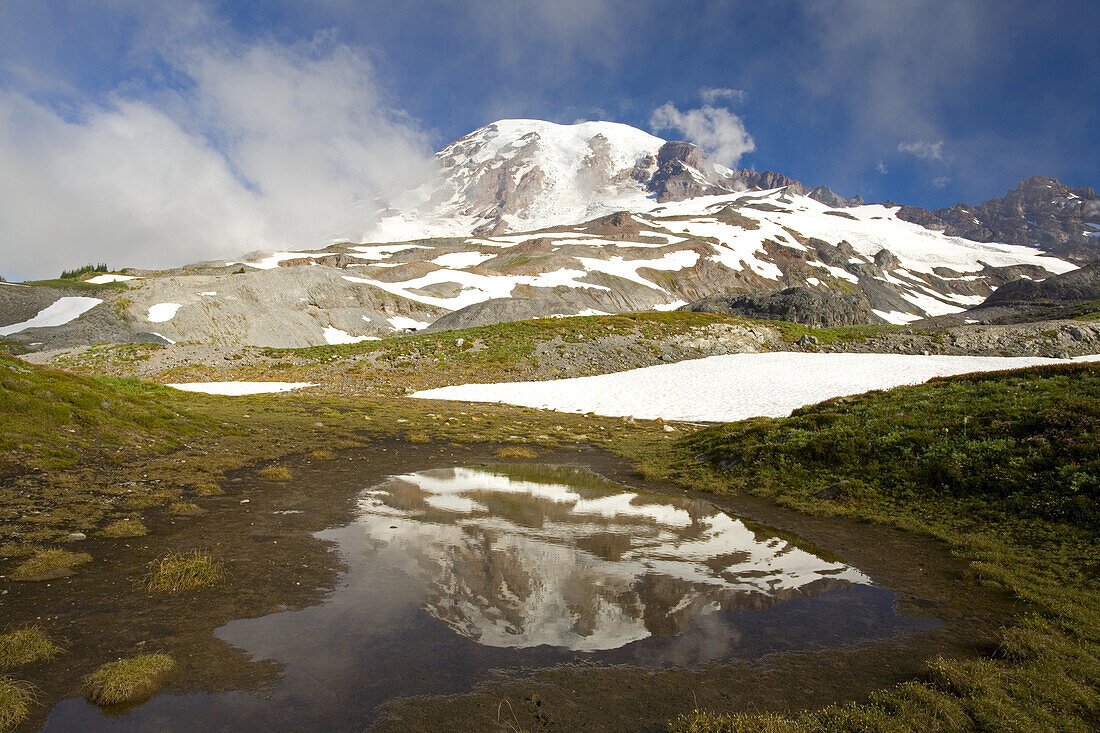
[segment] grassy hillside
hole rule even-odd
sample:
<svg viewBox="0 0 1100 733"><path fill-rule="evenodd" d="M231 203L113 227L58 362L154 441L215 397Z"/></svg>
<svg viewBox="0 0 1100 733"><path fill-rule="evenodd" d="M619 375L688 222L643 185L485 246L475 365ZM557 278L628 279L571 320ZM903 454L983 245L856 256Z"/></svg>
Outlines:
<svg viewBox="0 0 1100 733"><path fill-rule="evenodd" d="M812 493L834 483L842 501L855 500L868 493L905 504L946 498L967 504L967 515L974 521L1012 517L1040 518L1095 529L1100 521L1100 367L1084 364L932 380L929 384L836 399L795 411L790 418L776 421L751 420L706 430L693 437L689 446L738 475L734 484L749 485L756 491Z"/></svg>
<svg viewBox="0 0 1100 733"><path fill-rule="evenodd" d="M179 411L161 399L169 390L135 380L121 379L96 379L31 366L0 353L0 473L37 468L62 468L76 464L86 453L102 460L104 452L127 448L168 448L177 446L180 439L210 428L215 422L196 413Z"/></svg>
<svg viewBox="0 0 1100 733"><path fill-rule="evenodd" d="M672 723L674 733L765 731L1088 731L1100 729L1100 549L1096 503L1100 495L1100 366L1076 365L938 379L923 385L832 400L799 410L789 418L753 420L706 429L682 440L673 450L641 461L651 470L676 471L682 483L720 493L746 492L768 496L803 511L870 519L937 536L969 563L974 580L1010 591L1036 610L1004 631L999 650L984 659L934 659L924 678L885 690L863 702L786 716L754 712L696 711Z"/></svg>

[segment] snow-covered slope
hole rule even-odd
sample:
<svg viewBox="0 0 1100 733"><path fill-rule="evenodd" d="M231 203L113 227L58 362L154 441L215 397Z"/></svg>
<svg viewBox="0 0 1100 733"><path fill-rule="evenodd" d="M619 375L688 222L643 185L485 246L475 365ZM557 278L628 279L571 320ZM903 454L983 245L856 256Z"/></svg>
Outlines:
<svg viewBox="0 0 1100 733"><path fill-rule="evenodd" d="M369 241L393 241L431 236L459 236L479 232L525 231L555 224L578 222L617 210L641 207L648 193L644 186L656 165L657 153L666 141L625 124L606 122L585 122L567 126L538 120L500 120L455 141L438 153L439 175L414 193L402 211L393 211L366 235Z"/></svg>

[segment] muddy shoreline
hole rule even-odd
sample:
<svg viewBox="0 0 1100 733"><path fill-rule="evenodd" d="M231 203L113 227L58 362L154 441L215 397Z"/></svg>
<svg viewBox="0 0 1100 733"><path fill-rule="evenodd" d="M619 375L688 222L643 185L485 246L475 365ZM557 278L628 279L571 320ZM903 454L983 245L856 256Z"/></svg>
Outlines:
<svg viewBox="0 0 1100 733"><path fill-rule="evenodd" d="M231 620L316 605L339 581L342 565L332 546L312 533L351 521L356 494L390 474L440 467L494 463L497 444L409 443L391 438L373 438L363 447L344 449L332 461L297 457L282 462L293 470L294 480L286 483L263 481L255 465L227 473L223 495L202 500L205 515L184 518L158 512L147 517L151 535L121 542L90 539L81 544L98 559L75 576L45 583L7 584L3 601L5 625L39 624L62 640L68 651L55 661L22 668L19 675L38 686L40 706L20 730L38 730L56 701L76 696L82 677L104 661L145 651L168 651L181 665L165 693L242 690L259 692L279 678L277 663L254 660L214 637L213 630ZM514 726L530 730L664 730L669 719L698 705L721 709L789 711L863 697L873 690L921 674L926 659L937 654L974 655L990 650L997 630L1021 608L1002 594L966 580L966 567L935 541L879 525L803 515L753 497L720 497L703 493L693 495L743 517L797 536L852 563L897 595L899 613L942 619L939 629L840 650L771 655L751 662L694 670L567 666L530 673L504 671L463 695L397 699L381 707L373 730L499 730ZM210 549L226 563L230 578L224 586L178 596L150 596L140 586L149 562L168 550ZM583 466L624 485L668 493L683 493L669 482L643 481L626 460L597 448L544 452L536 462Z"/></svg>

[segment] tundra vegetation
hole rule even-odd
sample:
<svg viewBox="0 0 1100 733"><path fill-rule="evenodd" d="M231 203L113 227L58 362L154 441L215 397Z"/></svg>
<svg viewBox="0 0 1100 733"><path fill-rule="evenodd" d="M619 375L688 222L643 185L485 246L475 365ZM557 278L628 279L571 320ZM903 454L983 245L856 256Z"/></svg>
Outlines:
<svg viewBox="0 0 1100 733"><path fill-rule="evenodd" d="M1100 546L1097 536L1100 489L1100 366L1072 365L932 380L927 384L831 400L778 419L755 419L707 428L544 412L522 408L327 394L227 398L180 392L130 378L88 376L33 366L0 354L0 531L0 568L9 578L76 572L93 557L69 546L75 532L119 542L142 535L181 504L201 507L221 492L226 473L259 462L269 481L290 482L295 477L281 461L293 453L324 461L375 436L405 438L407 451L426 450L428 443L503 443L502 458L532 458L559 446L592 445L620 453L645 476L672 480L691 490L759 495L802 512L879 522L937 538L969 564L971 582L996 586L1027 602L1028 611L1004 629L999 648L982 657L934 659L923 677L884 689L862 702L781 715L766 711L695 710L670 723L673 731L992 730L1094 730L1100 722ZM511 378L545 342L576 343L617 331L643 339L741 319L692 313L545 320L302 350L266 350L263 364L233 366L235 378L289 379L294 375L342 374L352 381L373 375L364 357L400 364L415 354L431 362L407 362L410 376L390 371L394 385ZM120 660L86 688L90 699L106 704L142 699L166 681L171 659ZM143 583L153 593L186 591L224 582L225 570L211 554L195 550L163 557ZM0 682L0 730L24 720L35 701L30 685L4 677ZM822 341L860 339L887 329L815 329L770 323L786 343L808 332ZM145 346L99 350L93 361L69 363L74 369L119 369ZM207 365L181 367L167 378L225 376Z"/></svg>

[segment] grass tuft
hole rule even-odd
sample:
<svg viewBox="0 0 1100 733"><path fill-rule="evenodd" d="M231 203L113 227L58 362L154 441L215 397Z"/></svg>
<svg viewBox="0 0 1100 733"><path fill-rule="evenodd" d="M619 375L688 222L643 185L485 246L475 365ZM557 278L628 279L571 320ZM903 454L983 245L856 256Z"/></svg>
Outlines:
<svg viewBox="0 0 1100 733"><path fill-rule="evenodd" d="M314 460L335 460L336 456L332 451L325 449L315 449L310 454L310 458Z"/></svg>
<svg viewBox="0 0 1100 733"><path fill-rule="evenodd" d="M111 522L103 527L99 532L99 536L110 538L129 538L147 535L149 532L148 528L138 519L132 518L123 518Z"/></svg>
<svg viewBox="0 0 1100 733"><path fill-rule="evenodd" d="M422 444L429 443L431 440L430 436L424 431L406 431L405 438L406 442L413 444Z"/></svg>
<svg viewBox="0 0 1100 733"><path fill-rule="evenodd" d="M266 467L260 471L260 476L266 480L273 481L289 481L293 478L290 471L287 467L280 465L272 465Z"/></svg>
<svg viewBox="0 0 1100 733"><path fill-rule="evenodd" d="M225 573L222 563L214 558L210 553L196 550L189 553L172 552L162 557L154 563L152 571L147 581L147 590L152 593L174 593L216 585L224 579Z"/></svg>
<svg viewBox="0 0 1100 733"><path fill-rule="evenodd" d="M536 451L530 448L519 446L509 446L498 449L495 453L496 457L504 458L525 459L536 459L540 456Z"/></svg>
<svg viewBox="0 0 1100 733"><path fill-rule="evenodd" d="M85 553L76 553L59 549L46 549L38 552L15 568L11 576L14 580L27 581L39 581L56 579L72 574L75 567L90 562L93 558Z"/></svg>
<svg viewBox="0 0 1100 733"><path fill-rule="evenodd" d="M8 731L25 721L35 700L34 690L28 683L17 681L8 677L0 676L0 731Z"/></svg>
<svg viewBox="0 0 1100 733"><path fill-rule="evenodd" d="M175 667L175 663L167 654L155 653L128 658L105 664L86 677L82 689L83 695L90 701L98 705L114 705L140 702L151 696L166 680Z"/></svg>
<svg viewBox="0 0 1100 733"><path fill-rule="evenodd" d="M63 651L61 647L50 639L46 634L34 626L14 630L0 636L0 669L8 669L37 661L50 659Z"/></svg>

